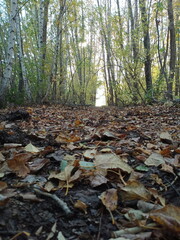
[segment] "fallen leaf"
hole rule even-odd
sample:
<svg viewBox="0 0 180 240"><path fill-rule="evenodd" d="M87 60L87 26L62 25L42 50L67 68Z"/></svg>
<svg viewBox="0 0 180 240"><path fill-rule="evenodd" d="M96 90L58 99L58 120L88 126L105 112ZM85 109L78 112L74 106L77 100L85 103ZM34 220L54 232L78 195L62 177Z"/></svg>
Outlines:
<svg viewBox="0 0 180 240"><path fill-rule="evenodd" d="M150 178L158 184L164 186L162 179L160 178L159 177L157 174L152 174L151 173Z"/></svg>
<svg viewBox="0 0 180 240"><path fill-rule="evenodd" d="M85 157L83 158L89 159L93 159L95 157L97 150L95 149L91 149L93 150L89 149L85 151L83 155Z"/></svg>
<svg viewBox="0 0 180 240"><path fill-rule="evenodd" d="M54 184L50 181L49 181L45 184L44 188L47 192L51 192L55 187Z"/></svg>
<svg viewBox="0 0 180 240"><path fill-rule="evenodd" d="M165 206L165 198L163 198L163 197L159 195L157 190L153 188L149 188L148 190L150 194L155 198L153 199L157 199L155 200L163 206Z"/></svg>
<svg viewBox="0 0 180 240"><path fill-rule="evenodd" d="M43 168L46 164L50 162L49 159L46 159L37 158L33 159L33 162L29 162L28 164L31 172L36 172Z"/></svg>
<svg viewBox="0 0 180 240"><path fill-rule="evenodd" d="M79 165L81 169L87 170L91 170L95 169L95 164L91 162L83 161L79 161Z"/></svg>
<svg viewBox="0 0 180 240"><path fill-rule="evenodd" d="M100 198L102 202L107 209L111 211L114 211L117 207L118 197L117 193L117 189L111 188L113 189L109 189L102 193L99 198Z"/></svg>
<svg viewBox="0 0 180 240"><path fill-rule="evenodd" d="M118 168L125 172L130 173L134 170L121 158L117 155L112 153L106 153L104 154L98 154L95 156L95 160L94 163L97 168L111 169L116 168L114 169Z"/></svg>
<svg viewBox="0 0 180 240"><path fill-rule="evenodd" d="M94 176L90 176L90 178L89 179L92 187L96 187L106 183L108 182L108 180L105 176L98 174Z"/></svg>
<svg viewBox="0 0 180 240"><path fill-rule="evenodd" d="M104 148L100 150L100 152L105 153L112 153L112 149L108 148Z"/></svg>
<svg viewBox="0 0 180 240"><path fill-rule="evenodd" d="M156 222L163 226L164 229L169 230L175 233L179 234L180 232L180 208L172 205L168 205L163 208L156 210L152 211L149 216L150 216L151 219Z"/></svg>
<svg viewBox="0 0 180 240"><path fill-rule="evenodd" d="M137 171L148 172L149 170L149 168L148 167L143 165L140 165L135 168Z"/></svg>
<svg viewBox="0 0 180 240"><path fill-rule="evenodd" d="M160 154L164 157L171 157L172 154L171 149L172 148L168 147L163 149L160 151Z"/></svg>
<svg viewBox="0 0 180 240"><path fill-rule="evenodd" d="M33 153L37 153L41 151L40 150L30 143L25 147L25 151Z"/></svg>
<svg viewBox="0 0 180 240"><path fill-rule="evenodd" d="M170 136L169 132L163 132L161 133L160 134L160 138L163 143L166 143L171 144L173 140L172 139L171 134Z"/></svg>
<svg viewBox="0 0 180 240"><path fill-rule="evenodd" d="M121 189L121 193L122 199L123 201L138 200L145 200L147 201L151 199L151 196L147 189L145 188L143 184L137 181L128 181L126 186L122 188Z"/></svg>
<svg viewBox="0 0 180 240"><path fill-rule="evenodd" d="M87 214L87 208L88 206L83 202L79 200L77 200L74 205L74 207L79 209L83 211L84 211L85 214Z"/></svg>
<svg viewBox="0 0 180 240"><path fill-rule="evenodd" d="M175 175L173 168L173 167L165 163L161 165L161 170L166 172L171 173L174 175Z"/></svg>
<svg viewBox="0 0 180 240"><path fill-rule="evenodd" d="M132 221L141 220L147 218L148 215L142 212L141 210L129 209L127 213L124 215L126 219L127 219L132 222Z"/></svg>
<svg viewBox="0 0 180 240"><path fill-rule="evenodd" d="M148 166L156 166L156 167L160 165L165 163L164 159L162 155L158 153L152 153L147 159L144 163Z"/></svg>
<svg viewBox="0 0 180 240"><path fill-rule="evenodd" d="M83 123L79 120L76 120L75 123L76 128L77 127L81 125Z"/></svg>
<svg viewBox="0 0 180 240"><path fill-rule="evenodd" d="M18 154L14 154L16 155L11 159L7 160L8 167L20 177L23 177L27 176L28 173L30 173L30 170L27 162L32 158L32 154L28 153L22 153Z"/></svg>
<svg viewBox="0 0 180 240"><path fill-rule="evenodd" d="M1 152L0 153L0 162L4 162L5 160L5 158Z"/></svg>
<svg viewBox="0 0 180 240"><path fill-rule="evenodd" d="M2 181L0 181L0 191L1 191L7 188L7 183Z"/></svg>
<svg viewBox="0 0 180 240"><path fill-rule="evenodd" d="M70 177L71 177L71 173L74 168L74 166L71 166L69 165L65 167L64 171L63 171L59 173L51 172L49 177L48 178L48 179L52 179L53 178L58 179L62 181L69 181Z"/></svg>
<svg viewBox="0 0 180 240"><path fill-rule="evenodd" d="M61 133L55 138L55 141L58 143L68 143L68 138L65 134Z"/></svg>

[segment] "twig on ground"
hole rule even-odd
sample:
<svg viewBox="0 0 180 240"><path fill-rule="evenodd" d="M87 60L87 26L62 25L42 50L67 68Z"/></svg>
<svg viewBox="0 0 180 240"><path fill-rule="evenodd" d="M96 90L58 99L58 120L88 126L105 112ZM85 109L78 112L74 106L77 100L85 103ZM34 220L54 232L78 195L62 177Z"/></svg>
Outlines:
<svg viewBox="0 0 180 240"><path fill-rule="evenodd" d="M65 202L58 197L54 194L49 194L51 193L44 192L37 188L34 188L34 191L39 194L45 196L49 197L56 201L60 207L67 215L71 215L72 213L71 211Z"/></svg>

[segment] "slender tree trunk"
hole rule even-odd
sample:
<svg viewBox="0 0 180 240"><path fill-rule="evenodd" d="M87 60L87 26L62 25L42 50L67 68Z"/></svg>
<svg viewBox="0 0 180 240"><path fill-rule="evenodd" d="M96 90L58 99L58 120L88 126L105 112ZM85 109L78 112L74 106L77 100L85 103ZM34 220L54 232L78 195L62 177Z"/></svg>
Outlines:
<svg viewBox="0 0 180 240"><path fill-rule="evenodd" d="M38 98L40 98L40 100L38 99L39 102L43 96L44 92L44 85L43 87L45 80L44 82L45 74L45 68L44 70L46 55L46 47L47 31L48 13L48 8L50 0L40 0L39 15L39 35L38 39L39 55L39 62L38 81Z"/></svg>
<svg viewBox="0 0 180 240"><path fill-rule="evenodd" d="M139 4L141 13L141 20L143 29L144 37L144 41L145 59L145 63L144 61L145 68L145 72L146 86L146 90L149 95L151 95L148 97L152 98L152 82L151 65L151 56L150 49L151 51L150 42L149 25L149 23L147 13L146 4L146 0L139 0Z"/></svg>
<svg viewBox="0 0 180 240"><path fill-rule="evenodd" d="M169 100L172 100L173 98L173 91L172 93L173 87L173 82L175 73L176 55L176 42L175 29L174 22L173 5L172 0L168 0L168 15L169 23L170 41L170 71L168 80L167 89L167 96Z"/></svg>
<svg viewBox="0 0 180 240"><path fill-rule="evenodd" d="M28 82L27 78L27 74L25 65L23 49L23 46L21 34L20 20L20 16L18 11L17 18L16 26L17 34L17 39L19 55L20 65L22 76L23 83L23 87L25 91L25 99L29 102L31 99L31 93Z"/></svg>
<svg viewBox="0 0 180 240"><path fill-rule="evenodd" d="M137 18L138 20L137 11L137 6L136 9L134 16L133 17L133 12L132 7L131 0L128 0L128 9L131 25L131 36L132 54L132 63L133 61L132 69L133 67L132 76L132 85L133 91L132 89L133 101L136 102L137 102L138 98L139 88L138 83L138 79L139 77L137 71L140 69L137 69L138 61L138 35L136 30L137 24ZM136 7L137 5L137 0L136 1Z"/></svg>
<svg viewBox="0 0 180 240"><path fill-rule="evenodd" d="M175 77L175 96L176 96L180 97L180 31L177 31L177 63ZM178 15L177 18L177 25L179 20L179 25L180 23L180 18ZM179 28L180 30L180 25Z"/></svg>
<svg viewBox="0 0 180 240"><path fill-rule="evenodd" d="M12 71L13 62L14 50L15 39L16 33L15 35L16 27L16 20L18 8L18 5L17 0L11 0L11 6L10 21L10 25L8 41L8 46L6 60L6 65L3 76L2 81L0 88L0 107L1 107L5 106L6 102L6 98L8 90L10 86Z"/></svg>

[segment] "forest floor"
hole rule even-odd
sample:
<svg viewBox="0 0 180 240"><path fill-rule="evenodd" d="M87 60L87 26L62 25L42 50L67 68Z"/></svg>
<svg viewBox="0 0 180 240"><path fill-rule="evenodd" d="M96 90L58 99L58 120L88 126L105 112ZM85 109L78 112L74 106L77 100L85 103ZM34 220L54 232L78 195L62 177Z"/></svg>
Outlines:
<svg viewBox="0 0 180 240"><path fill-rule="evenodd" d="M65 239L72 240L78 239L85 240L107 240L111 239L128 240L156 240L179 239L180 235L180 173L179 168L180 164L180 116L179 105L170 106L143 106L127 107L122 109L113 107L42 106L0 110L0 240L20 240L24 239L33 240Z"/></svg>

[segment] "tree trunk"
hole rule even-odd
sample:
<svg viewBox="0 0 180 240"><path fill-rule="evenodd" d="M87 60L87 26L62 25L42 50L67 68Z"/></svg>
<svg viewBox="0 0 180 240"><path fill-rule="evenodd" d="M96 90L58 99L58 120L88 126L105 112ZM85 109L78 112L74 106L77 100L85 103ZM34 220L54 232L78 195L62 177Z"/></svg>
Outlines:
<svg viewBox="0 0 180 240"><path fill-rule="evenodd" d="M21 34L20 19L19 12L17 14L16 31L17 29L17 39L19 55L20 65L22 75L23 87L25 91L25 98L27 101L28 103L31 99L31 93L28 82L27 78L27 74L25 65L23 49L22 39Z"/></svg>
<svg viewBox="0 0 180 240"><path fill-rule="evenodd" d="M48 8L50 0L40 0L39 15L39 35L38 39L39 57L39 61L38 80L38 98L41 98L37 100L39 101L42 99L44 92L44 84L45 72L44 74L45 68L44 70L46 55L46 47L47 31L48 13Z"/></svg>
<svg viewBox="0 0 180 240"><path fill-rule="evenodd" d="M7 93L10 86L12 71L13 61L14 49L15 39L16 21L17 13L18 9L18 5L17 0L11 0L11 6L10 21L10 25L8 41L8 46L6 60L6 64L2 81L0 88L0 107L1 107L5 106L6 102Z"/></svg>
<svg viewBox="0 0 180 240"><path fill-rule="evenodd" d="M177 31L177 63L175 77L175 96L176 96L180 97L180 31ZM179 24L180 22L180 21L179 19L178 21L179 16L177 16L177 25L179 20Z"/></svg>
<svg viewBox="0 0 180 240"><path fill-rule="evenodd" d="M141 20L143 29L144 37L144 41L145 59L145 63L144 61L145 69L146 89L147 93L151 101L152 95L152 82L151 65L151 61L150 44L150 40L149 27L149 23L146 6L146 0L139 0L139 4L141 13Z"/></svg>
<svg viewBox="0 0 180 240"><path fill-rule="evenodd" d="M170 71L167 86L167 96L169 100L172 100L173 98L173 91L172 93L173 86L173 82L175 73L176 55L176 38L175 33L174 20L173 7L172 0L168 0L168 15L169 23L170 41L170 61L169 66L170 64Z"/></svg>

